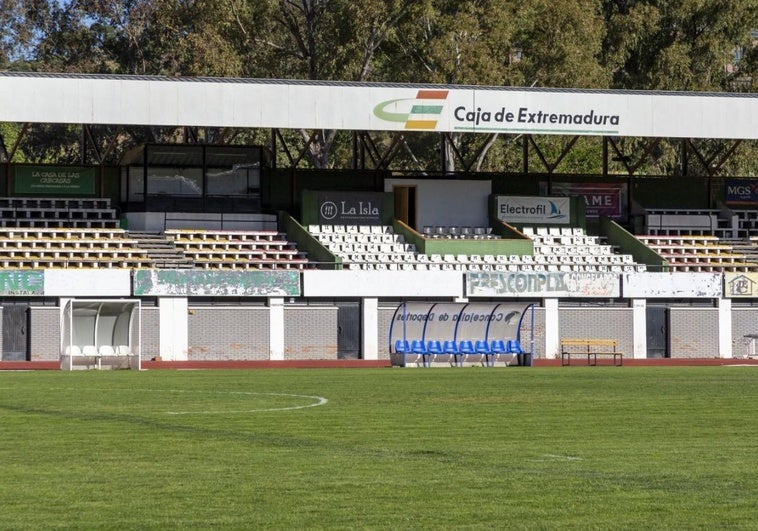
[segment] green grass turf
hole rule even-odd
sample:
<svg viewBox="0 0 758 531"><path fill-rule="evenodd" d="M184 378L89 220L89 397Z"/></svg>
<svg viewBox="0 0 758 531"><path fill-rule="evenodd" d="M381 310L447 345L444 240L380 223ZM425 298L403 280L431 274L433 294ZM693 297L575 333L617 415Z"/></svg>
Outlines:
<svg viewBox="0 0 758 531"><path fill-rule="evenodd" d="M0 529L180 529L184 528L247 529L755 529L758 525L758 367L574 367L558 368L196 371L0 372ZM311 396L329 399L321 406L293 409L318 402Z"/></svg>

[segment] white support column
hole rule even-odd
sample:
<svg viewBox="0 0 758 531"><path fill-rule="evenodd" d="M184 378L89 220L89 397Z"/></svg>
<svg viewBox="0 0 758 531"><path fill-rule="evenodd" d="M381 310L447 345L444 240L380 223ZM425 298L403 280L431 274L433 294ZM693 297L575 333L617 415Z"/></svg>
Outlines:
<svg viewBox="0 0 758 531"><path fill-rule="evenodd" d="M718 339L719 343L718 354L720 358L733 358L732 325L732 299L718 299L718 328L719 332Z"/></svg>
<svg viewBox="0 0 758 531"><path fill-rule="evenodd" d="M647 357L647 324L646 299L632 299L633 325L633 348L632 357L636 359Z"/></svg>
<svg viewBox="0 0 758 531"><path fill-rule="evenodd" d="M284 298L268 298L269 314L269 330L270 334L269 341L269 352L270 360L284 360Z"/></svg>
<svg viewBox="0 0 758 531"><path fill-rule="evenodd" d="M159 355L163 360L174 361L186 361L188 357L188 299L179 297L175 298L158 298L159 316Z"/></svg>
<svg viewBox="0 0 758 531"><path fill-rule="evenodd" d="M544 347L546 359L554 359L560 355L560 335L559 322L558 299L544 299L543 303L545 310L545 343Z"/></svg>
<svg viewBox="0 0 758 531"><path fill-rule="evenodd" d="M368 360L376 360L379 358L378 345L378 298L364 298L362 301L362 327L363 331L362 340L362 358Z"/></svg>

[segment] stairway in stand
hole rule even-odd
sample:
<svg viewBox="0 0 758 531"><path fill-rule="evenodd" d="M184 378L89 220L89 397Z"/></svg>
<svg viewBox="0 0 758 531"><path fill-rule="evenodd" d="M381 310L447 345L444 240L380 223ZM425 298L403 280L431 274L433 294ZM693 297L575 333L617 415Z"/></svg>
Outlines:
<svg viewBox="0 0 758 531"><path fill-rule="evenodd" d="M137 241L138 247L144 251L150 259L152 267L158 269L193 269L195 266L194 261L186 256L181 250L177 248L173 240L158 232L128 231L128 236Z"/></svg>

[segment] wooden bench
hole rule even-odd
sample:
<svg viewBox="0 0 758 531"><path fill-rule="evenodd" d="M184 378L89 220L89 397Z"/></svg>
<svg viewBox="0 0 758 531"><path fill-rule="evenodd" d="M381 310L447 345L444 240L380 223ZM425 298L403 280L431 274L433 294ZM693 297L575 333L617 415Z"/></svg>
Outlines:
<svg viewBox="0 0 758 531"><path fill-rule="evenodd" d="M623 364L623 353L617 351L617 341L613 339L574 338L561 339L561 359L562 365L571 365L571 354L587 355L587 365L597 365L597 356L612 356L614 366Z"/></svg>

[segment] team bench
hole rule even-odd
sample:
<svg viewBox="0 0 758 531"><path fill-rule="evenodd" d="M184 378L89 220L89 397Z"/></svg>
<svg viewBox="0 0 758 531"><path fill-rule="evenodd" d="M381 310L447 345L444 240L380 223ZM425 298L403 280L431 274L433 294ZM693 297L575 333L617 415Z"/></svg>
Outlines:
<svg viewBox="0 0 758 531"><path fill-rule="evenodd" d="M597 356L612 356L614 365L622 366L623 362L623 353L617 351L617 341L613 339L570 338L561 340L561 359L562 365L571 365L571 355L587 355L587 365L597 365Z"/></svg>

